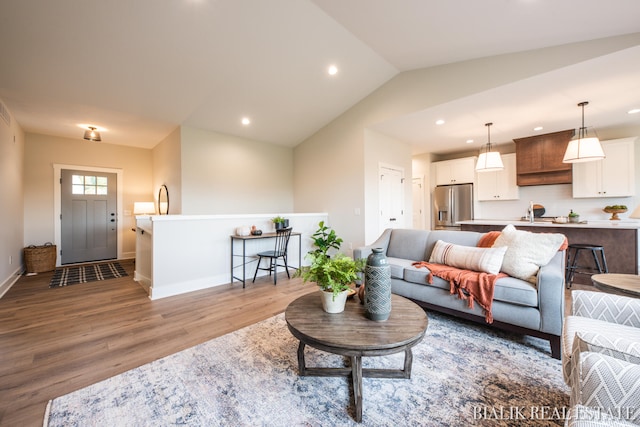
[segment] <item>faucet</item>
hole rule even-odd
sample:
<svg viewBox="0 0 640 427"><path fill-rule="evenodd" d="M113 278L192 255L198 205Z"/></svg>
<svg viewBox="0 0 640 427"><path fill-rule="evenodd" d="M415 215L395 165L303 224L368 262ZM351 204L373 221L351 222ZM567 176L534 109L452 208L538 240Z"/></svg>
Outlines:
<svg viewBox="0 0 640 427"><path fill-rule="evenodd" d="M534 207L533 201L530 201L529 210L529 221L530 223L534 223Z"/></svg>

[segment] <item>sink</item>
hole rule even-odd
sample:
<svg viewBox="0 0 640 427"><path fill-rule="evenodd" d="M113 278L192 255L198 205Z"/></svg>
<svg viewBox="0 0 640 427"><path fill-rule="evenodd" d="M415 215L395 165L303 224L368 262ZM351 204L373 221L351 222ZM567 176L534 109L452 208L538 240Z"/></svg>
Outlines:
<svg viewBox="0 0 640 427"><path fill-rule="evenodd" d="M554 220L554 218L550 217L542 217L538 218L534 218L534 223L540 223L553 222ZM522 217L519 219L524 222L530 222L528 218Z"/></svg>

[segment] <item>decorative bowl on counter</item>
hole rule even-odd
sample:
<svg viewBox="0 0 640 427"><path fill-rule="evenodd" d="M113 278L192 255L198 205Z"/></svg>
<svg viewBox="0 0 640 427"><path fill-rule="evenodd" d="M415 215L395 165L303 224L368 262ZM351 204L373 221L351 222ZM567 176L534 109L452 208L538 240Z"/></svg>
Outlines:
<svg viewBox="0 0 640 427"><path fill-rule="evenodd" d="M611 218L608 219L612 220L621 220L618 216L619 213L623 213L627 212L627 207L622 205L616 205L614 206L606 206L603 210L604 212L612 214Z"/></svg>

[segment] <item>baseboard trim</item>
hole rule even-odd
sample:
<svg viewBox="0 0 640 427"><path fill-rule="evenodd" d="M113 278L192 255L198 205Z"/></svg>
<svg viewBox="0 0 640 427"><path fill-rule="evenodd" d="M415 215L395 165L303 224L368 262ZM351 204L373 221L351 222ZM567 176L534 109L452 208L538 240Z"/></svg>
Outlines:
<svg viewBox="0 0 640 427"><path fill-rule="evenodd" d="M152 300L174 296L186 293L210 288L226 284L228 284L229 277L226 274L222 275L207 277L199 279L181 282L173 283L169 285L162 285L160 286L152 284L148 289L149 297Z"/></svg>
<svg viewBox="0 0 640 427"><path fill-rule="evenodd" d="M2 298L11 287L17 282L20 277L21 273L23 270L22 266L20 266L6 279L0 285L0 298Z"/></svg>

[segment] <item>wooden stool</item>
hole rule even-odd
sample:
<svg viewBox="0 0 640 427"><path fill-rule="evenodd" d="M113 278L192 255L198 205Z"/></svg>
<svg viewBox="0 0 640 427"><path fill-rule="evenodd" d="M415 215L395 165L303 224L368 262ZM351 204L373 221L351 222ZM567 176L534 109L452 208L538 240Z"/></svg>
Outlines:
<svg viewBox="0 0 640 427"><path fill-rule="evenodd" d="M608 273L608 269L603 246L590 244L569 244L567 251L567 258L565 276L566 287L570 289L575 274L587 274L591 275L596 274ZM581 250L586 250L591 251L595 264L595 267L581 266L577 264L579 255ZM586 271L578 271L581 269L586 269ZM598 257L598 252L600 255L600 260Z"/></svg>

